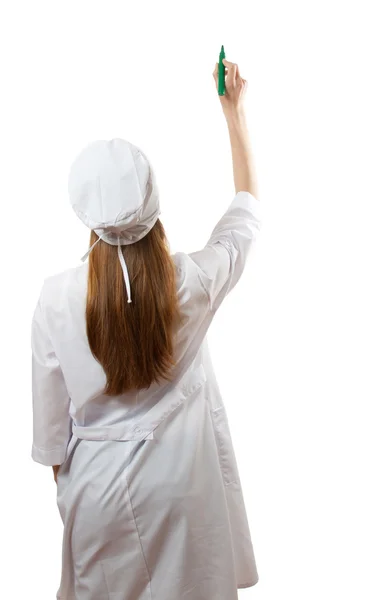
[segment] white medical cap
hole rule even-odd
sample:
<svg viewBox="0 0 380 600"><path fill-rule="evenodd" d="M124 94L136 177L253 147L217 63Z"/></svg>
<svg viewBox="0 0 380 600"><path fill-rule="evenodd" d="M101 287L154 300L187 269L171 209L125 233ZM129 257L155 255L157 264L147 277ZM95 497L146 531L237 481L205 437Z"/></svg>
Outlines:
<svg viewBox="0 0 380 600"><path fill-rule="evenodd" d="M101 140L93 142L83 149L72 164L69 175L68 188L71 203L76 213L86 226L93 230L99 237L82 259L84 261L100 239L112 245L117 245L119 258L122 267L128 295L128 302L132 302L128 272L121 248L122 245L128 245L138 241L148 233L157 220L160 214L159 195L153 171L145 154L137 147L125 140L117 138L109 141Z"/></svg>

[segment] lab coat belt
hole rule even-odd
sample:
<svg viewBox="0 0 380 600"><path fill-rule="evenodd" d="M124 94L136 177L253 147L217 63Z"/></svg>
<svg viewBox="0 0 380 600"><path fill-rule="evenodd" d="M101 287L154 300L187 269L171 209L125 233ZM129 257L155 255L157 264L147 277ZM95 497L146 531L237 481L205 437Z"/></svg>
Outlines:
<svg viewBox="0 0 380 600"><path fill-rule="evenodd" d="M136 425L132 427L120 426L82 426L72 425L72 432L75 437L82 439L93 440L136 441L140 441L144 439L153 439L153 433L152 429L142 428Z"/></svg>

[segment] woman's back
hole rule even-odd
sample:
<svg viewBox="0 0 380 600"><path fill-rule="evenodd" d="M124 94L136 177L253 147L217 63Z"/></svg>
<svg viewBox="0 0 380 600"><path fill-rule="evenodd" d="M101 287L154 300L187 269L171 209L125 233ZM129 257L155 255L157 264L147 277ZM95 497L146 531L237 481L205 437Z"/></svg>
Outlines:
<svg viewBox="0 0 380 600"><path fill-rule="evenodd" d="M130 425L155 403L190 370L214 315L226 294L234 287L242 272L252 244L260 228L259 202L248 193L240 192L218 223L204 249L190 254L179 252L172 256L175 267L178 299L181 319L174 336L174 350L175 364L172 383L154 383L146 390L132 390L124 394L112 397L104 395L105 373L100 363L94 357L87 341L85 314L88 274L88 263L51 277L45 281L33 322L36 343L40 339L40 346L34 355L34 391L36 402L41 385L46 398L47 386L51 387L48 395L50 406L54 398L50 427L46 428L46 413L39 432L39 422L35 423L35 450L49 447L49 441L45 434L53 428L55 433L54 448L57 453L57 432L61 431L62 446L59 450L62 457L66 446L71 423L78 426L95 426ZM53 352L60 367L46 378L46 362L53 360ZM128 348L125 348L125 360L128 361ZM57 414L56 410L59 405L61 413ZM44 338L46 348L41 347Z"/></svg>

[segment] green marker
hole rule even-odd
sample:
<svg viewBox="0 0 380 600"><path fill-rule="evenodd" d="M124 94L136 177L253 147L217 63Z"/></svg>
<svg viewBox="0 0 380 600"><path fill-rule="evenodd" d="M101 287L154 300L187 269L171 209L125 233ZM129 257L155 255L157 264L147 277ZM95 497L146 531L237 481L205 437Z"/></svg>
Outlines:
<svg viewBox="0 0 380 600"><path fill-rule="evenodd" d="M222 45L219 57L218 76L218 94L221 95L225 95L225 67L222 61L225 57L225 55L224 46Z"/></svg>

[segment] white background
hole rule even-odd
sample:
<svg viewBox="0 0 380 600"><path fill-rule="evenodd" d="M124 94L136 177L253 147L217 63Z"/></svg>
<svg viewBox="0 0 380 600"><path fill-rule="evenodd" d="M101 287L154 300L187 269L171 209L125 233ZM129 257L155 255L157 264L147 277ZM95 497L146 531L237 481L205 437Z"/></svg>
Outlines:
<svg viewBox="0 0 380 600"><path fill-rule="evenodd" d="M380 295L379 290L380 215L379 204L379 36L375 2L230 1L177 2L15 1L1 5L1 202L2 442L2 598L52 600L59 585L62 526L56 504L53 471L31 461L30 321L44 277L77 264L88 247L89 233L70 208L66 190L68 169L75 156L89 140L123 137L142 147L154 165L161 194L162 216L173 252L199 250L234 195L229 139L211 73L223 42L228 60L236 61L249 84L246 106L257 166L264 219L260 237L242 279L221 308L209 332L210 347L229 416L244 492L260 579L257 586L238 592L242 599L334 600L338 598L376 600L380 597L379 424Z"/></svg>

